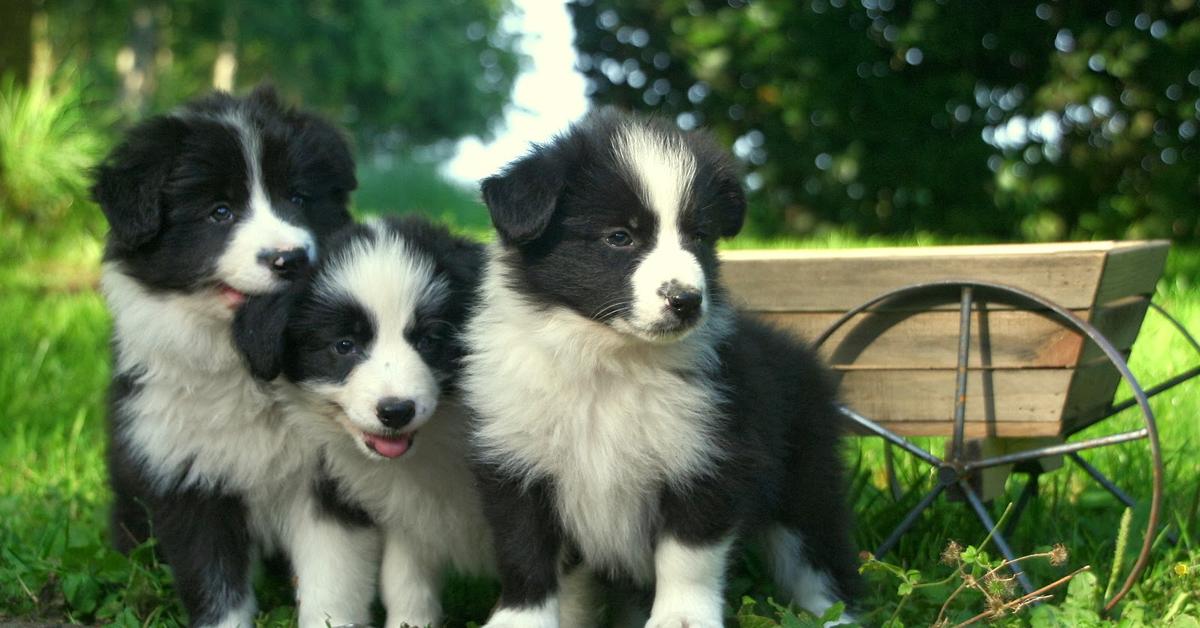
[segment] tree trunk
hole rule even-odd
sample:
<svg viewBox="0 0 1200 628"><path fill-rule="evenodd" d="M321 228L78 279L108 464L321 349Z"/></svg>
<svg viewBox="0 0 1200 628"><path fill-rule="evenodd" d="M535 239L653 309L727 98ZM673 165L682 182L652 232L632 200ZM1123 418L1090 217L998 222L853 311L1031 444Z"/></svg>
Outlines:
<svg viewBox="0 0 1200 628"><path fill-rule="evenodd" d="M31 22L33 14L33 0L4 0L0 5L0 75L12 75L20 85L28 82L32 58Z"/></svg>
<svg viewBox="0 0 1200 628"><path fill-rule="evenodd" d="M144 113L148 105L149 96L155 91L155 57L157 50L157 24L156 5L135 7L132 16L132 25L129 41L119 50L117 58L117 67L122 79L122 86L120 99L122 108L130 115L139 116Z"/></svg>

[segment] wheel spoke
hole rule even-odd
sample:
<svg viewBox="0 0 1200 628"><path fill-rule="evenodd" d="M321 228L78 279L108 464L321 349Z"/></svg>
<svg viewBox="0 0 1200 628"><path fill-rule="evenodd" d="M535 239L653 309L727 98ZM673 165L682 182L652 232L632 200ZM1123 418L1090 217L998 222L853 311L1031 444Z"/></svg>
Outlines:
<svg viewBox="0 0 1200 628"><path fill-rule="evenodd" d="M940 466L942 461L931 453L892 431L885 428L847 407L839 405L839 412L859 426L895 445L903 449L919 459L935 467Z"/></svg>
<svg viewBox="0 0 1200 628"><path fill-rule="evenodd" d="M1026 593L1030 593L1034 591L1033 585L1016 560L1016 556L1004 537L1000 532L990 514L976 493L965 480L959 480L958 484L985 529L991 533L992 540L1001 553L1010 563L1009 567Z"/></svg>
<svg viewBox="0 0 1200 628"><path fill-rule="evenodd" d="M971 315L973 292L971 286L964 286L961 292L959 342L957 358L956 383L953 436L951 454L952 460L956 462L962 460L964 452L965 419L967 396L968 370L971 332Z"/></svg>
<svg viewBox="0 0 1200 628"><path fill-rule="evenodd" d="M1004 455L966 462L963 467L965 472L1028 461L1044 457L1071 453L1088 449L1113 445L1140 439L1147 437L1148 431L1145 427L1137 430L1070 443L1065 443L1027 450Z"/></svg>
<svg viewBox="0 0 1200 628"><path fill-rule="evenodd" d="M1031 499L1037 495L1038 491L1038 481L1041 473L1034 472L1029 474L1028 479L1021 492L1005 525L1004 532L1005 535L1010 535L1014 532L1019 521Z"/></svg>
<svg viewBox="0 0 1200 628"><path fill-rule="evenodd" d="M915 523L920 514L929 507L932 503L946 488L946 484L938 482L932 490L924 496L921 500L913 509L909 511L901 522L877 549L874 554L876 558L881 558L893 548L899 540Z"/></svg>

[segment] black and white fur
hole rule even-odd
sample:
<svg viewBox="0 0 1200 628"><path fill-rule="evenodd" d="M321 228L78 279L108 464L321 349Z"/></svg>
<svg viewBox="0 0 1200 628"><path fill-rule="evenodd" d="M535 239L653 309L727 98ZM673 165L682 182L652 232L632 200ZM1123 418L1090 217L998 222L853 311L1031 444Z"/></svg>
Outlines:
<svg viewBox="0 0 1200 628"><path fill-rule="evenodd" d="M277 402L262 390L244 367L229 334L235 310L247 296L282 289L318 255L322 238L349 221L347 197L356 185L352 156L339 131L318 117L282 106L271 89L262 87L244 99L218 93L136 125L96 170L93 192L110 225L100 283L113 318L114 375L110 392L109 474L114 496L113 529L117 546L125 551L153 536L175 575L175 585L194 626L252 626L256 610L250 575L256 555L295 544L319 544L325 531L293 524L304 519L293 510L306 484L299 479L316 468L285 430ZM335 617L347 606L342 594L355 583L318 583L321 597L313 602Z"/></svg>
<svg viewBox="0 0 1200 628"><path fill-rule="evenodd" d="M730 159L703 133L683 133L667 123L603 109L483 182L482 190L500 240L489 249L479 308L467 326L468 357L462 383L466 400L478 417L472 431L486 510L494 532L503 594L488 627L584 626L594 621L597 586L619 584L653 592L648 624L652 628L718 628L723 625L724 581L731 554L744 538L762 539L781 594L818 614L838 600L852 601L859 587L839 450L840 424L829 379L813 354L786 335L735 311L719 282L716 240L739 232L746 207L743 192Z"/></svg>
<svg viewBox="0 0 1200 628"><path fill-rule="evenodd" d="M467 457L467 413L457 401L455 388L462 352L459 334L476 291L482 264L482 247L414 216L350 227L335 239L313 274L284 293L251 299L238 315L234 332L254 374L266 381L284 375L275 385L295 434L320 453L324 472L312 490L327 513L337 516L348 526L374 524L383 534L383 554L366 547L325 547L323 554L344 554L337 565L321 565L330 579L343 577L338 568L359 572L382 568L380 585L389 627L441 625L440 588L447 572L495 574L489 533Z"/></svg>

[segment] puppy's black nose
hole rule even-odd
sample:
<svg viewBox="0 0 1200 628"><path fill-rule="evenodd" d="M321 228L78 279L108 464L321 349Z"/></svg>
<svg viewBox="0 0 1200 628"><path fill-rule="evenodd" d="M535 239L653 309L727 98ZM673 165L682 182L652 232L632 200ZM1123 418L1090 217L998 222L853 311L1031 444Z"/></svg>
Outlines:
<svg viewBox="0 0 1200 628"><path fill-rule="evenodd" d="M667 293L666 298L669 306L674 313L681 319L690 319L696 315L700 308L703 298L700 292L692 290L672 290Z"/></svg>
<svg viewBox="0 0 1200 628"><path fill-rule="evenodd" d="M381 400L377 405L377 415L384 426L394 429L401 429L411 421L415 414L415 404L412 400L389 397Z"/></svg>
<svg viewBox="0 0 1200 628"><path fill-rule="evenodd" d="M261 252L258 257L260 263L264 264L275 274L285 279L292 279L304 269L310 262L307 250L302 247L285 250L274 250Z"/></svg>

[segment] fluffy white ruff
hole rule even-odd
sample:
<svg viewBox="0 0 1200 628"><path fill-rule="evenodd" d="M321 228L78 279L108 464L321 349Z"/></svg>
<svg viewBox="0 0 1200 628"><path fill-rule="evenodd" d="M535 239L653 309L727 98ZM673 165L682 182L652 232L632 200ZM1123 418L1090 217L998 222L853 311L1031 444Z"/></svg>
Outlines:
<svg viewBox="0 0 1200 628"><path fill-rule="evenodd" d="M715 342L729 330L728 312L712 312L694 333L668 345L641 341L563 309L544 309L531 304L510 288L499 245L492 244L484 280L481 308L469 323L466 336L471 349L463 380L468 403L480 416L474 436L478 452L489 462L528 479L553 478L558 510L568 534L578 542L586 563L594 569L625 570L646 585L653 580L652 522L657 518L657 498L664 483L681 482L703 475L721 453L712 446L711 429L720 393L703 377L684 378L679 372L712 373L718 366Z"/></svg>
<svg viewBox="0 0 1200 628"><path fill-rule="evenodd" d="M158 489L197 487L211 489L220 486L230 490L278 492L275 487L292 484L308 461L283 427L279 406L248 374L233 346L228 322L212 316L213 307L222 307L211 294L150 293L113 263L105 263L100 284L112 313L118 359L116 373L134 376L140 391L123 401L132 418L122 432Z"/></svg>

